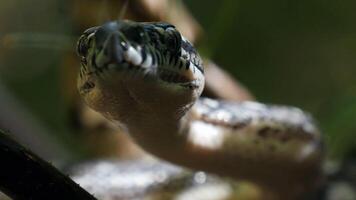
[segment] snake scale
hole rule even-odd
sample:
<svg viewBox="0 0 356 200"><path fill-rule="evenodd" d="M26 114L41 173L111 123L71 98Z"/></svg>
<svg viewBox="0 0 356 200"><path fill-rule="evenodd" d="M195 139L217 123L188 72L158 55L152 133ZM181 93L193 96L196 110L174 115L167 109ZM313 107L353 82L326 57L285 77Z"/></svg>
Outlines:
<svg viewBox="0 0 356 200"><path fill-rule="evenodd" d="M89 28L81 36L77 45L77 51L82 60L78 81L78 89L85 102L93 109L125 129L135 141L139 145L148 152L160 158L182 166L240 180L250 181L270 190L286 188L300 191L309 187L318 175L323 151L320 133L310 115L295 107L271 105L255 102L236 102L210 99L200 97L204 87L204 69L202 60L192 44L171 24L160 22L136 22L123 20L105 23L101 26Z"/></svg>

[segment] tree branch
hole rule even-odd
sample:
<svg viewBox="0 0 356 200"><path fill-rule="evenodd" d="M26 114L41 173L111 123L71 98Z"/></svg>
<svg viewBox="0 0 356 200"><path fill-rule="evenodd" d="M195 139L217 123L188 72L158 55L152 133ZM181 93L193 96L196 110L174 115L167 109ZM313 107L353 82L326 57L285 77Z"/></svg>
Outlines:
<svg viewBox="0 0 356 200"><path fill-rule="evenodd" d="M0 190L2 191L10 197L17 200L40 199L60 199L95 200L95 198L68 177L60 172L49 163L43 160L16 142L3 132L0 129L0 157L2 160L0 166Z"/></svg>

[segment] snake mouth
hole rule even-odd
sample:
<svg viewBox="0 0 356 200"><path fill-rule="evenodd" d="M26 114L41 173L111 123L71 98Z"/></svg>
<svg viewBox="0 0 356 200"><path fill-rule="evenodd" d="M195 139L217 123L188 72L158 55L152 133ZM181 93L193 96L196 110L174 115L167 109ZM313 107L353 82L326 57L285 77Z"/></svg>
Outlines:
<svg viewBox="0 0 356 200"><path fill-rule="evenodd" d="M152 82L156 82L160 84L169 86L170 85L174 85L188 88L192 89L198 87L199 81L198 79L194 77L188 72L178 71L161 67L142 68L141 66L135 66L129 65L129 67L127 68L123 68L117 69L115 70L123 71L126 77L126 79L145 79L148 81Z"/></svg>
<svg viewBox="0 0 356 200"><path fill-rule="evenodd" d="M160 80L169 83L188 83L193 81L195 80L190 79L187 77L176 72L173 72L169 70L160 70L159 77Z"/></svg>
<svg viewBox="0 0 356 200"><path fill-rule="evenodd" d="M158 77L159 80L167 85L176 85L180 86L184 88L194 89L199 88L199 84L200 84L199 80L191 76L190 73L186 73L178 72L166 69L165 70L164 68L159 70Z"/></svg>
<svg viewBox="0 0 356 200"><path fill-rule="evenodd" d="M115 71L124 73L123 74L126 78L143 77L172 85L173 84L191 87L195 87L197 77L193 74L194 66L192 65L182 65L185 63L189 64L189 62L176 54L171 60L181 64L176 66L172 65L166 61L164 61L163 55L158 56L159 53L154 50L148 48L143 45L139 46L134 46L119 40L114 35L109 38L106 46L102 50L102 52L106 52L107 56L96 56L91 63L92 67L96 71L116 75Z"/></svg>

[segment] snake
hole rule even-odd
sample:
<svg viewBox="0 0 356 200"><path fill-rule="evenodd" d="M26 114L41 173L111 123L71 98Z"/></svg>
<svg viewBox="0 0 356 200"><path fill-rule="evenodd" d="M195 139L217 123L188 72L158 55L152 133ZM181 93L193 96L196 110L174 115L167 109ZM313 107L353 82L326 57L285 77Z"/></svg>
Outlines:
<svg viewBox="0 0 356 200"><path fill-rule="evenodd" d="M164 22L138 22L125 20L107 22L102 25L93 27L84 31L77 42L77 51L81 64L78 75L77 87L81 97L88 106L125 130L136 143L146 151L158 158L190 169L202 171L237 180L246 180L272 191L282 192L287 189L299 191L312 185L319 173L324 150L320 131L311 115L296 107L261 103L253 101L231 101L201 97L205 82L203 61L196 49L177 29L174 25Z"/></svg>

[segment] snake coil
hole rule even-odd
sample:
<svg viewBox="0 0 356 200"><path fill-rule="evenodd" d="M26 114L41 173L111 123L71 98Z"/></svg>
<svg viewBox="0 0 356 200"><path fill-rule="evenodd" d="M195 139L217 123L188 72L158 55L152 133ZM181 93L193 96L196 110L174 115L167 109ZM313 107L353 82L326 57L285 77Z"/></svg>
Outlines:
<svg viewBox="0 0 356 200"><path fill-rule="evenodd" d="M237 179L247 180L255 183L268 190L281 193L286 189L290 193L296 193L312 188L319 175L322 155L322 147L320 134L311 117L298 108L293 107L270 105L254 102L234 102L214 100L200 97L204 87L204 70L201 58L193 46L169 23L144 23L129 21L116 21L86 30L79 39L77 47L78 54L81 58L81 66L78 81L78 89L85 102L92 108L125 129L143 149L158 157L179 165Z"/></svg>

